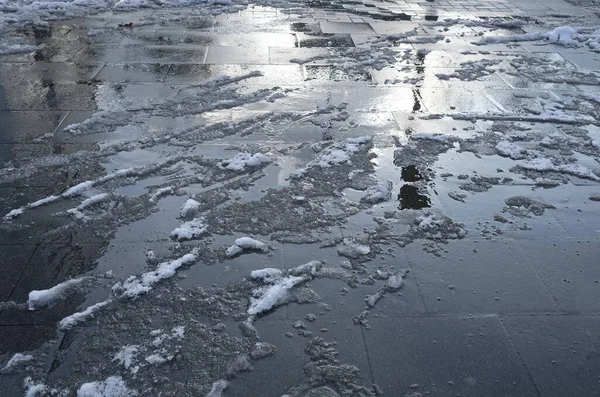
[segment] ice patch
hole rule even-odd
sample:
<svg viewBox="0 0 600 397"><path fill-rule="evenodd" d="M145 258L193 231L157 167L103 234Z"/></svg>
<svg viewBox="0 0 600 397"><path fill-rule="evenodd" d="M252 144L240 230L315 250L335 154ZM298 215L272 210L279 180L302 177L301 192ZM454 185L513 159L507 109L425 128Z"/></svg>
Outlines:
<svg viewBox="0 0 600 397"><path fill-rule="evenodd" d="M20 353L16 353L0 371L0 374L6 374L10 373L19 367L32 360L33 356L29 355L25 355Z"/></svg>
<svg viewBox="0 0 600 397"><path fill-rule="evenodd" d="M100 302L88 307L88 308L81 312L78 312L71 315L62 319L59 324L59 328L62 332L70 329L87 320L94 317L96 312L102 307L107 305L112 302L112 299L107 299L107 300Z"/></svg>
<svg viewBox="0 0 600 397"><path fill-rule="evenodd" d="M238 171L243 171L247 167L258 167L264 164L272 162L271 158L261 153L257 153L253 155L246 153L239 153L232 158L228 160L221 162L221 167L229 170Z"/></svg>
<svg viewBox="0 0 600 397"><path fill-rule="evenodd" d="M43 307L51 305L65 298L74 292L81 283L87 279L87 277L68 280L49 289L43 290L35 290L30 292L29 295L28 304L29 310L36 310Z"/></svg>
<svg viewBox="0 0 600 397"><path fill-rule="evenodd" d="M197 218L192 220L184 223L179 227L175 229L171 232L171 237L177 239L178 241L189 240L200 237L207 232L207 225L203 224L203 219Z"/></svg>
<svg viewBox="0 0 600 397"><path fill-rule="evenodd" d="M193 214L198 211L200 207L200 203L195 200L191 199L188 199L184 204L181 209L180 211L180 215L182 218L186 218L188 216Z"/></svg>
<svg viewBox="0 0 600 397"><path fill-rule="evenodd" d="M97 381L83 384L77 391L77 397L131 397L139 395L136 391L128 388L121 376L112 376L103 381Z"/></svg>
<svg viewBox="0 0 600 397"><path fill-rule="evenodd" d="M196 253L191 253L170 262L164 262L159 265L156 270L145 273L138 277L132 276L130 277L122 283L118 283L113 286L113 292L120 293L121 296L133 298L149 292L155 284L162 280L170 278L174 276L179 268L184 265L193 263L198 259Z"/></svg>

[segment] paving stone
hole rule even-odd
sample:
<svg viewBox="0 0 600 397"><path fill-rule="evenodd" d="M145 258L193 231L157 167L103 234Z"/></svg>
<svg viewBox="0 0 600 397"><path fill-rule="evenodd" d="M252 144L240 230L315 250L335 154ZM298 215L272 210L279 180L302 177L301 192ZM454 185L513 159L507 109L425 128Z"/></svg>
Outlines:
<svg viewBox="0 0 600 397"><path fill-rule="evenodd" d="M538 395L535 387L506 334L498 318L494 316L468 318L446 317L424 317L393 319L383 318L371 319L371 329L365 332L369 354L376 383L386 395L403 395L413 393L420 393L433 396L462 395L472 395L507 396L511 395L530 396ZM439 359L444 356L450 359Z"/></svg>
<svg viewBox="0 0 600 397"><path fill-rule="evenodd" d="M590 239L581 239L541 239L521 241L520 243L538 273L562 309L570 313L591 312L596 313L599 308L597 297L600 290L600 270L597 265L597 253L600 246L598 238Z"/></svg>
<svg viewBox="0 0 600 397"><path fill-rule="evenodd" d="M469 239L454 242L441 248L448 252L442 252L440 257L421 251L417 245L407 247L408 256L421 290L428 310L433 313L470 314L521 313L543 313L560 311L552 294L552 287L546 285L517 241L505 239L490 243L476 242Z"/></svg>
<svg viewBox="0 0 600 397"><path fill-rule="evenodd" d="M41 137L47 134L52 134L68 113L64 111L39 112L33 111L0 111L0 143L7 143L28 142Z"/></svg>
<svg viewBox="0 0 600 397"><path fill-rule="evenodd" d="M600 393L597 370L600 360L598 353L598 334L593 331L600 326L600 319L596 316L510 316L503 319L503 323L511 340L532 377L542 397L562 396L566 394L581 395L595 395Z"/></svg>

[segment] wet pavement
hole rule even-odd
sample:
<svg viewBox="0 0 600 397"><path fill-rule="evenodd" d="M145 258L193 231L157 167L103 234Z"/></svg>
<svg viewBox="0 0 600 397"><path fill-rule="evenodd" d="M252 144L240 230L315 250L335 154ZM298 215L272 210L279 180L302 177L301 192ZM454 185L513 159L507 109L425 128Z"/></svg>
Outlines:
<svg viewBox="0 0 600 397"><path fill-rule="evenodd" d="M185 6L127 3L71 9L71 20L40 12L38 18L49 23L19 24L19 13L2 8L0 54L0 351L0 396L206 396L210 397L491 396L600 396L600 17L593 1L411 1L263 1L250 5L220 1ZM557 38L548 33L567 24L578 31L560 30ZM8 14L14 27L2 24Z"/></svg>

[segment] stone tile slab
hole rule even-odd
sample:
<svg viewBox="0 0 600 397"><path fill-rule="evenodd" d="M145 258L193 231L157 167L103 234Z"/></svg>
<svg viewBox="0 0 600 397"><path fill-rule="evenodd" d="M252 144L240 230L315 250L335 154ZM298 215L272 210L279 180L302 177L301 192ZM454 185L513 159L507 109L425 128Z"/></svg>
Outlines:
<svg viewBox="0 0 600 397"><path fill-rule="evenodd" d="M417 393L432 396L515 396L534 397L538 395L534 385L509 340L498 318L492 316L471 318L441 317L433 317L390 319L371 319L371 329L365 332L369 354L376 383L387 396L402 396Z"/></svg>

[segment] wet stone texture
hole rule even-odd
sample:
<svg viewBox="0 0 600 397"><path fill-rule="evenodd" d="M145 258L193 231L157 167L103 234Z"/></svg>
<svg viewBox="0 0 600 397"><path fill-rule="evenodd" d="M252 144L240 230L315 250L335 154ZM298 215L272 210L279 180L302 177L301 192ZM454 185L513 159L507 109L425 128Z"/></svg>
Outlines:
<svg viewBox="0 0 600 397"><path fill-rule="evenodd" d="M434 0L370 1L157 1L34 2L17 0L0 8L0 396L8 396L402 397L433 396L600 396L600 228L600 22L597 1L450 1Z"/></svg>

